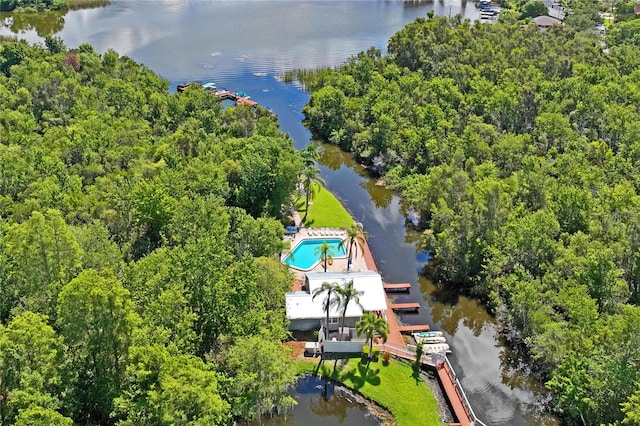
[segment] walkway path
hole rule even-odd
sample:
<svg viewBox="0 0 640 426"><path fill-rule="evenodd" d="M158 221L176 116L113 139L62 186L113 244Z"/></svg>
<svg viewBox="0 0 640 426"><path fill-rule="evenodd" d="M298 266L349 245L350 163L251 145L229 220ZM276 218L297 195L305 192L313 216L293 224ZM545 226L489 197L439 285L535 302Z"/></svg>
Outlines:
<svg viewBox="0 0 640 426"><path fill-rule="evenodd" d="M401 332L395 315L391 309L387 309L387 321L389 328L389 332L387 338L387 344L392 346L405 347L405 342ZM379 272L372 255L367 241L363 235L362 242L362 257L367 269L377 272ZM387 306L389 306L390 302L387 294L386 296Z"/></svg>

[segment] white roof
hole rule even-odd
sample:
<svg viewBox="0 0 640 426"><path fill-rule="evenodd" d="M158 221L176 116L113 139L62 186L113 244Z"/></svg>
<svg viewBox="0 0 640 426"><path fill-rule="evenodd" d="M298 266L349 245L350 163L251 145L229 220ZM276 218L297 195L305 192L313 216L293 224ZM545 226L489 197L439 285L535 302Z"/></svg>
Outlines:
<svg viewBox="0 0 640 426"><path fill-rule="evenodd" d="M320 294L313 301L313 293L314 289L321 287L323 282L336 283L344 286L349 280L353 280L355 289L360 293L359 298L362 308L352 300L349 304L346 313L346 317L361 317L363 311L385 311L387 307L386 298L381 277L376 271L352 271L348 272L314 272L306 274L309 292L286 293L286 308L287 316L290 320L301 319L319 319L327 317L323 307L323 303L327 294ZM338 307L331 307L329 316L335 318L341 317L341 313Z"/></svg>
<svg viewBox="0 0 640 426"><path fill-rule="evenodd" d="M541 26L550 26L562 24L562 21L556 18L549 16L545 15L541 15L534 18L532 20L536 25Z"/></svg>

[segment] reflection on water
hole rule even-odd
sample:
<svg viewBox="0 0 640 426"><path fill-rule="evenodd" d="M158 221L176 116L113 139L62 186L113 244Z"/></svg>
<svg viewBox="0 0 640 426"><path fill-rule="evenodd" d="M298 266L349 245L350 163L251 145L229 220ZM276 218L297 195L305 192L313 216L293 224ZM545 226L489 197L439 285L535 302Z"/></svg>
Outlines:
<svg viewBox="0 0 640 426"><path fill-rule="evenodd" d="M36 13L16 13L0 12L0 28L7 27L11 33L18 34L32 31L36 33L39 37L43 37L60 32L64 28L65 20L66 10L59 10L57 11L52 11Z"/></svg>
<svg viewBox="0 0 640 426"><path fill-rule="evenodd" d="M433 323L446 333L454 351L450 359L456 370L466 392L474 396L474 407L477 414L482 413L482 420L490 424L513 424L514 419L522 416L521 423L545 426L556 426L560 424L558 419L545 412L546 406L549 402L549 395L540 382L536 381L523 356L510 349L496 330L497 324L495 320L478 301L458 294L443 284L438 286L421 275L418 280L423 297L430 307ZM489 410L482 410L484 405L493 407ZM496 370L500 370L500 377L494 376Z"/></svg>
<svg viewBox="0 0 640 426"><path fill-rule="evenodd" d="M478 10L465 0L441 0L410 3L384 0L281 1L113 0L109 7L8 18L8 14L0 13L0 35L16 34L30 42L42 42L42 35L51 33L62 38L69 48L88 42L101 54L110 48L146 65L170 81L174 90L177 83L191 80L214 81L221 87L248 93L261 104L269 107L278 115L281 128L290 135L299 150L310 142L310 133L302 124L301 110L309 95L295 86L282 83L278 76L291 69L339 66L350 56L373 46L384 51L390 37L404 25L433 10L436 15L460 14L472 20L478 18ZM328 187L370 234L368 241L381 274L387 282L409 282L413 286L409 293L395 296L398 302L418 302L422 305L417 315L400 315L400 321L409 324L428 323L432 328L445 330L453 352L451 360L478 416L488 425L554 425L553 421L539 413L540 402L545 398L543 390L529 378L525 358L505 349L492 318L478 302L437 287L419 275L429 256L417 249L420 233L405 224L414 219L400 197L367 176L367 171L350 156L334 146L321 145L321 170ZM279 424L311 424L317 418L323 426L330 417L315 416L313 410L337 411L339 419L343 410L320 401L317 396L301 405L305 411L294 423L291 416L284 417Z"/></svg>
<svg viewBox="0 0 640 426"><path fill-rule="evenodd" d="M339 396L333 383L326 381L314 376L306 376L298 381L295 389L292 393L298 404L285 415L270 418L262 419L262 425L273 426L295 425L316 426L368 426L379 425L380 421L368 412L367 408L363 405L351 400L350 396ZM253 422L250 426L256 426L258 422Z"/></svg>
<svg viewBox="0 0 640 426"><path fill-rule="evenodd" d="M394 192L389 189L376 179L370 178L366 168L361 164L356 162L352 155L341 150L338 146L329 144L321 144L317 142L315 143L319 148L320 156L319 163L323 166L333 171L336 171L343 167L351 169L363 178L359 184L369 195L371 201L375 204L376 208L386 208L390 206L394 196Z"/></svg>
<svg viewBox="0 0 640 426"><path fill-rule="evenodd" d="M429 280L421 276L419 279L419 284L425 300L430 300L432 319L434 323L440 323L440 327L450 335L455 335L459 325L463 325L471 330L474 336L479 336L485 327L495 327L495 320L484 308L478 301L458 294L457 292L447 289L446 286L436 286Z"/></svg>

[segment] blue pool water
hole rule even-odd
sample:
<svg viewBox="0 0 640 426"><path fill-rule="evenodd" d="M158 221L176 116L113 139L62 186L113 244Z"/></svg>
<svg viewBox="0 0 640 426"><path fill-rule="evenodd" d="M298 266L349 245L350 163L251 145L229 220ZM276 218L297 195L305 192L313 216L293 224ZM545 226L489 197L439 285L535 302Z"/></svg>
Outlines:
<svg viewBox="0 0 640 426"><path fill-rule="evenodd" d="M331 248L332 252L331 256L334 258L346 257L346 252L344 247L338 247L341 241L340 239L306 239L300 243L293 249L292 253L285 258L285 263L295 268L302 270L310 270L316 263L320 261L320 256L316 253L316 249L325 241Z"/></svg>

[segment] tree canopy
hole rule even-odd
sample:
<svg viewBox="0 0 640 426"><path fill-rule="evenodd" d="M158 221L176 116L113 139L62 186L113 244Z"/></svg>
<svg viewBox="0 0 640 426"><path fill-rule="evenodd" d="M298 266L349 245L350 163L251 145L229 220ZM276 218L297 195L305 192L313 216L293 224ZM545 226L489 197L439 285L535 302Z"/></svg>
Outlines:
<svg viewBox="0 0 640 426"><path fill-rule="evenodd" d="M230 424L240 417L258 417L289 405L286 392L292 382L289 355L281 346L288 333L283 298L292 281L292 274L277 260L284 230L280 217L293 201L304 161L270 112L246 107L226 108L212 95L194 87L181 94L168 94L169 84L142 65L111 50L99 55L88 44L68 50L59 39L48 39L44 46L34 46L18 40L0 43L0 424ZM271 384L250 395L240 392L237 383L251 381L256 373L268 378ZM257 338L268 353L259 365L247 354ZM256 394L262 402L249 410L246 405Z"/></svg>
<svg viewBox="0 0 640 426"><path fill-rule="evenodd" d="M533 368L553 394L555 406L569 424L604 424L637 419L640 360L630 353L638 350L637 318L640 298L640 154L640 64L637 53L637 19L612 26L605 43L593 29L568 24L543 31L520 22L472 23L457 18L419 18L391 37L386 55L373 48L348 60L339 70L321 70L305 82L313 91L304 110L313 133L352 152L394 188L402 192L410 207L418 211L423 232L421 248L430 250L433 258L426 271L447 286L453 286L484 299L503 323L505 336L528 352Z"/></svg>

